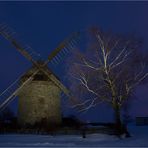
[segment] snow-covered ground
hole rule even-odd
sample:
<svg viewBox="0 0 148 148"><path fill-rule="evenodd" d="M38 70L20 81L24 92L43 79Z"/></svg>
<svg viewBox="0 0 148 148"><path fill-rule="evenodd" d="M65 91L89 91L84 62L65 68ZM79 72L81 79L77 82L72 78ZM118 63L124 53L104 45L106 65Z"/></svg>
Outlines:
<svg viewBox="0 0 148 148"><path fill-rule="evenodd" d="M129 146L138 147L148 147L148 126L137 126L139 127L134 126L130 126L129 129L132 134L132 137L130 138L125 138L121 140L114 136L102 134L95 134L87 135L87 138L84 139L80 136L82 135L57 135L59 136L37 135L0 135L0 147L11 147L9 146L18 147L63 147L108 147L125 147Z"/></svg>

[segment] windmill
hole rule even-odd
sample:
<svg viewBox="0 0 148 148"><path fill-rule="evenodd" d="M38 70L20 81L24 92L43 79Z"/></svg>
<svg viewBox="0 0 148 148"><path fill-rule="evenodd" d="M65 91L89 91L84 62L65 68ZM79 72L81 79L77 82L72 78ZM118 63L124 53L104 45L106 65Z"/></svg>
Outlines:
<svg viewBox="0 0 148 148"><path fill-rule="evenodd" d="M7 107L13 99L14 100L17 96L19 97L18 106L18 121L21 125L30 124L34 124L37 122L41 121L42 119L46 119L49 123L60 124L61 120L60 100L60 96L61 92L62 92L68 96L70 96L70 92L69 91L60 81L60 80L53 72L48 66L48 63L53 62L57 62L60 54L63 52L65 54L66 51L72 49L74 45L77 41L79 34L80 33L75 33L65 40L54 50L51 53L46 61L40 61L37 54L34 51L30 46L24 45L16 38L14 34L15 34L8 26L4 24L0 24L0 35L2 36L10 42L27 60L31 62L33 66L12 84L0 95L0 100L2 100L0 106L0 111L1 111Z"/></svg>

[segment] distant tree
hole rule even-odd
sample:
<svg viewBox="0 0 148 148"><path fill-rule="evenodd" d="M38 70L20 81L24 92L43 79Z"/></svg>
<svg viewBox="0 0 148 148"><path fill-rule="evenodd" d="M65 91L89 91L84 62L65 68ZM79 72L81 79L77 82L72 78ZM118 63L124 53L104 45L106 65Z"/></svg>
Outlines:
<svg viewBox="0 0 148 148"><path fill-rule="evenodd" d="M91 108L96 106L101 103L107 103L111 106L114 111L115 115L115 121L118 135L121 135L122 131L121 110L124 105L131 97L134 93L135 88L140 84L144 82L148 75L147 63L147 59L143 56L141 48L142 42L138 39L133 37L122 35L117 35L113 33L105 32L100 29L96 28L91 28L89 32L89 41L87 42L88 46L86 50L82 51L76 50L73 57L70 57L68 61L71 63L68 70L69 78L70 89L73 95L71 99L73 106L79 109L79 111L85 111Z"/></svg>
<svg viewBox="0 0 148 148"><path fill-rule="evenodd" d="M71 127L79 129L83 123L83 122L78 119L75 115L70 115L67 117L63 117L62 120L62 125L66 127L67 125L67 127Z"/></svg>
<svg viewBox="0 0 148 148"><path fill-rule="evenodd" d="M14 112L8 107L0 113L0 120L3 122L12 122L12 120L13 120L15 116L14 117Z"/></svg>
<svg viewBox="0 0 148 148"><path fill-rule="evenodd" d="M1 112L0 113L0 132L8 132L12 131L17 128L16 116L15 118L14 113L10 108L7 107L6 109Z"/></svg>

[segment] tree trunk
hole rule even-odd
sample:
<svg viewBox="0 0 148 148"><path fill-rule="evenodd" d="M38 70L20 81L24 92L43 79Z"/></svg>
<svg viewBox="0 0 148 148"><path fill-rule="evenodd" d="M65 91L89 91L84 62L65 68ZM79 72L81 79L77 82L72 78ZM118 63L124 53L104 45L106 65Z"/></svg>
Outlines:
<svg viewBox="0 0 148 148"><path fill-rule="evenodd" d="M115 114L115 128L117 136L120 138L122 134L125 134L126 137L131 137L129 132L128 131L127 126L123 124L122 124L121 120L120 109L119 104L118 106L117 102L114 108Z"/></svg>
<svg viewBox="0 0 148 148"><path fill-rule="evenodd" d="M120 108L118 104L116 103L114 108L115 116L115 128L117 136L120 137L123 131L122 130L122 125L120 113Z"/></svg>

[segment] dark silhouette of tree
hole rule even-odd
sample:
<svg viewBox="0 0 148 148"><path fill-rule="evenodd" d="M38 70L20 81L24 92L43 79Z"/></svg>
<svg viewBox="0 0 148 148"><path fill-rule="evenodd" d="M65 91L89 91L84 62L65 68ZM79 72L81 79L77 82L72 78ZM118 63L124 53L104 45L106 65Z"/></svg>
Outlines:
<svg viewBox="0 0 148 148"><path fill-rule="evenodd" d="M63 117L62 120L62 126L65 127L63 126L68 127L72 127L78 129L80 128L83 123L83 122L79 120L76 116L72 115L71 115L67 117Z"/></svg>
<svg viewBox="0 0 148 148"><path fill-rule="evenodd" d="M71 99L74 107L79 109L79 111L86 111L91 108L96 106L101 103L107 103L113 108L115 115L115 120L117 132L118 135L122 135L123 129L121 118L121 110L124 105L131 97L134 93L134 91L137 86L145 81L148 75L147 62L147 57L143 56L142 47L142 43L138 38L122 35L117 35L113 33L105 32L100 29L96 28L90 28L88 35L88 43L87 41L88 46L86 50L82 51L78 50L73 54L75 55L67 60L70 62L68 71L69 77L70 89L73 95Z"/></svg>
<svg viewBox="0 0 148 148"><path fill-rule="evenodd" d="M18 129L17 119L14 114L14 113L11 109L7 107L7 108L0 113L0 132L5 132L3 133L7 132L11 132Z"/></svg>
<svg viewBox="0 0 148 148"><path fill-rule="evenodd" d="M14 113L11 109L7 107L7 108L0 113L0 120L3 122L11 122L12 121L14 117Z"/></svg>

